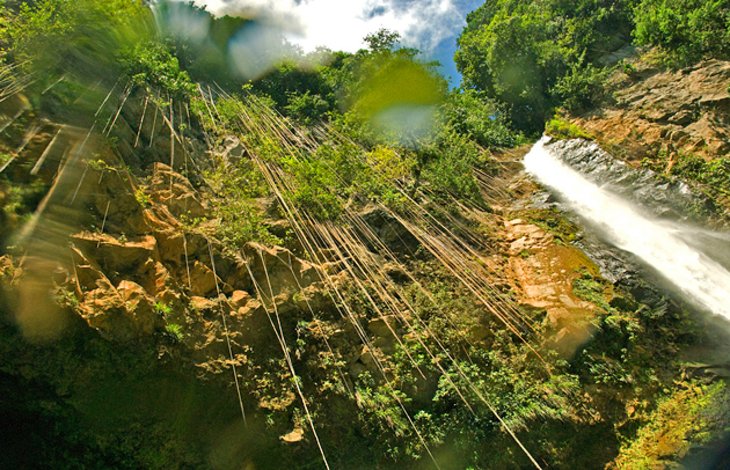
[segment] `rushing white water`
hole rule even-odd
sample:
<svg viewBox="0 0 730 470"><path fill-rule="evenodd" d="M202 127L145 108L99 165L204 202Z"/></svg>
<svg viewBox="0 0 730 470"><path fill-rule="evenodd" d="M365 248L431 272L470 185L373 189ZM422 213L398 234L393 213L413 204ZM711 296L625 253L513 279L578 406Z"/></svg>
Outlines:
<svg viewBox="0 0 730 470"><path fill-rule="evenodd" d="M601 232L605 238L616 246L634 254L660 273L691 300L715 314L720 315L730 320L730 272L706 255L686 243L682 238L687 236L675 225L673 230L669 230L665 225L644 215L629 202L593 183L551 154L546 147L547 138L542 138L523 159L526 170L540 182L558 193L567 205ZM688 227L687 234L694 229Z"/></svg>

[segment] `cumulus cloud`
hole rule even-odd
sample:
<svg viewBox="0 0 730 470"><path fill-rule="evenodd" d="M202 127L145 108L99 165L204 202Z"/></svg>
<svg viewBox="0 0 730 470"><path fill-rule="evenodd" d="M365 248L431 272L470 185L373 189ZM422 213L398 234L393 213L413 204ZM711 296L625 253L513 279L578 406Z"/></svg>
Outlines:
<svg viewBox="0 0 730 470"><path fill-rule="evenodd" d="M217 15L223 14L267 17L282 27L288 40L309 53L319 46L352 52L364 46L362 39L382 27L401 33L403 45L417 48L429 53L443 40L454 35L464 24L464 14L457 5L457 0L195 0L198 4L206 6L208 10Z"/></svg>

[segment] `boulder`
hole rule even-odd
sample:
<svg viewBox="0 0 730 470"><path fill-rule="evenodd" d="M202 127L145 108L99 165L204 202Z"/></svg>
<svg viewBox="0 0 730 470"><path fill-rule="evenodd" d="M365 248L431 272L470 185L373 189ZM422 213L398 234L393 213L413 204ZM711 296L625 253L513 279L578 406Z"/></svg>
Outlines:
<svg viewBox="0 0 730 470"><path fill-rule="evenodd" d="M248 303L251 298L251 296L248 292L240 290L234 290L230 297L228 301L229 305L236 309L243 307Z"/></svg>
<svg viewBox="0 0 730 470"><path fill-rule="evenodd" d="M216 289L216 280L213 271L206 265L197 260L192 265L190 269L191 293L196 296L206 296Z"/></svg>
<svg viewBox="0 0 730 470"><path fill-rule="evenodd" d="M150 196L153 201L159 204L166 206L175 217L179 217L183 215L193 218L206 216L207 211L200 199L198 193L192 186L188 179L165 164L158 162L153 166L151 183L149 189Z"/></svg>
<svg viewBox="0 0 730 470"><path fill-rule="evenodd" d="M280 436L280 439L284 442L288 444L295 444L300 442L304 440L304 430L300 427L297 426L290 432L284 435Z"/></svg>
<svg viewBox="0 0 730 470"><path fill-rule="evenodd" d="M122 341L130 340L151 334L162 325L162 320L154 308L154 301L139 284L129 281L121 281L116 288L107 281L99 280L97 289L85 293L79 306L79 312L81 316L91 327L96 329L104 336L110 339Z"/></svg>
<svg viewBox="0 0 730 470"><path fill-rule="evenodd" d="M96 260L103 268L105 272L116 272L120 273L127 272L150 259L156 257L156 241L154 237L147 235L135 238L131 240L118 239L110 235L87 232L81 232L71 237L74 244L88 258Z"/></svg>

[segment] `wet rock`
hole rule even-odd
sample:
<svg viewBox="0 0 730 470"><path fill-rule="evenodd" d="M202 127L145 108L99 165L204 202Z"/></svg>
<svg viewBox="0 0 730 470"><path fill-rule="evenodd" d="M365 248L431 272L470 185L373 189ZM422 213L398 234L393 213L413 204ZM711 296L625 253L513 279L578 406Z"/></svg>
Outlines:
<svg viewBox="0 0 730 470"><path fill-rule="evenodd" d="M713 202L702 194L693 192L686 184L678 181L669 181L649 169L640 170L632 168L622 161L617 159L599 147L596 143L578 139L551 142L548 147L551 152L588 179L629 200L637 203L657 217L673 220L706 221L712 214Z"/></svg>

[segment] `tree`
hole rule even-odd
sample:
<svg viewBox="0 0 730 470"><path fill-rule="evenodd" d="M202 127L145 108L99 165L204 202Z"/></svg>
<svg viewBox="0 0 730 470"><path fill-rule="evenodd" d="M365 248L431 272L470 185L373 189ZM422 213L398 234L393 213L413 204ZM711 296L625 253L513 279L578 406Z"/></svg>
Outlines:
<svg viewBox="0 0 730 470"><path fill-rule="evenodd" d="M380 52L393 50L399 42L401 38L400 34L394 31L389 30L385 28L381 28L377 32L369 34L364 38L364 40L368 46L369 50L373 52Z"/></svg>
<svg viewBox="0 0 730 470"><path fill-rule="evenodd" d="M462 73L464 87L482 91L490 98L505 104L511 122L520 130L530 133L541 133L545 120L552 115L554 108L570 101L571 105L583 105L600 96L601 75L593 67L601 68L600 59L605 55L619 48L629 40L631 27L631 8L635 0L558 0L540 1L494 0L487 3L468 15L467 24L458 41L459 49L455 56L456 65ZM581 95L574 99L573 92Z"/></svg>
<svg viewBox="0 0 730 470"><path fill-rule="evenodd" d="M642 0L635 9L635 27L634 36L638 43L659 46L671 55L675 62L681 65L693 62L705 56L730 57L730 4L725 0Z"/></svg>

